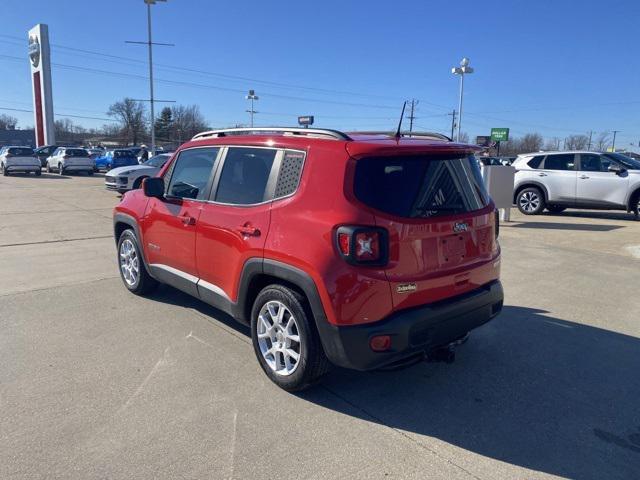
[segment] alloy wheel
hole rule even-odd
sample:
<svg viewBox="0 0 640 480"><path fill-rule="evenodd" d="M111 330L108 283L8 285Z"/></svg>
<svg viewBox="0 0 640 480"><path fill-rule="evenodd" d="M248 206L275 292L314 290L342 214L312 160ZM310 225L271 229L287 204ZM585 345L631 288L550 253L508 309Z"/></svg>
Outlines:
<svg viewBox="0 0 640 480"><path fill-rule="evenodd" d="M285 376L293 374L299 364L301 353L301 345L298 325L293 313L280 301L268 301L262 308L258 316L257 329L258 344L264 360L275 374Z"/></svg>
<svg viewBox="0 0 640 480"><path fill-rule="evenodd" d="M133 287L136 283L139 277L139 262L135 247L133 243L130 239L125 239L120 246L119 258L120 256L120 267L125 281L128 285Z"/></svg>
<svg viewBox="0 0 640 480"><path fill-rule="evenodd" d="M532 191L528 191L520 196L519 203L521 208L525 211L530 213L535 211L539 208L540 204L540 199L539 195Z"/></svg>

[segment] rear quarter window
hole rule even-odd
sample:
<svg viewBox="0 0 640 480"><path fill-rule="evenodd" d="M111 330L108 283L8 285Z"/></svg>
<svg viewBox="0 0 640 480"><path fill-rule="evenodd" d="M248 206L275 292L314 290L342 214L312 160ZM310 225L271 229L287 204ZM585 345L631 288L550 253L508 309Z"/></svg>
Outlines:
<svg viewBox="0 0 640 480"><path fill-rule="evenodd" d="M427 156L375 157L365 158L357 161L354 178L354 194L358 200L371 207L386 213L405 218L421 218L442 216L470 212L484 208L489 204L490 199L483 183L478 164L474 157Z"/></svg>
<svg viewBox="0 0 640 480"><path fill-rule="evenodd" d="M67 149L65 153L67 155L74 157L85 157L89 156L88 152L86 150L82 149Z"/></svg>
<svg viewBox="0 0 640 480"><path fill-rule="evenodd" d="M544 155L539 155L530 159L527 163L527 165L531 168L536 169L540 168L540 166L545 157Z"/></svg>

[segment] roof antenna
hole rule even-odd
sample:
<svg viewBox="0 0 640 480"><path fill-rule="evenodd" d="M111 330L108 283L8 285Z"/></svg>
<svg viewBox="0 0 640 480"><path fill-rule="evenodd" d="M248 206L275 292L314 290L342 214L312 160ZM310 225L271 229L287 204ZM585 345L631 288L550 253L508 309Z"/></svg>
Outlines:
<svg viewBox="0 0 640 480"><path fill-rule="evenodd" d="M401 131L402 123L407 102L405 101L403 104L401 116L395 136L395 140L400 140L402 135L401 136Z"/></svg>

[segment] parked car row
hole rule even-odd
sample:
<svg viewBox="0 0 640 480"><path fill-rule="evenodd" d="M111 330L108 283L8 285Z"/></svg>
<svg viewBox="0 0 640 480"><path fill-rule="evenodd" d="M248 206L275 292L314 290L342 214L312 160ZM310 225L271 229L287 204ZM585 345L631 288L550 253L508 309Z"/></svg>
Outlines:
<svg viewBox="0 0 640 480"><path fill-rule="evenodd" d="M12 172L33 173L41 176L41 169L45 168L48 173L56 172L60 174L84 172L91 176L94 172L107 171L121 167L133 167L145 163L145 168L151 168L157 163L158 159L149 164L139 159L143 158L141 147L134 147L106 150L99 148L86 148L75 146L60 146L48 145L34 149L28 146L19 146L15 145L0 147L0 173L6 176ZM139 188L139 182L135 187L131 183L131 188Z"/></svg>

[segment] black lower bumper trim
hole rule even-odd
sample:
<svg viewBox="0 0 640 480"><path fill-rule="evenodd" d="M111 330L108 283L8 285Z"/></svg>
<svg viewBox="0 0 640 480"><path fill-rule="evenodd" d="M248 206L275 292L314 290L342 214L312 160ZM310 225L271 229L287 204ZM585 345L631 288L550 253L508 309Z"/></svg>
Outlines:
<svg viewBox="0 0 640 480"><path fill-rule="evenodd" d="M457 340L473 329L483 325L500 313L503 302L503 290L500 281L495 281L474 291L449 299L432 304L400 311L376 323L364 325L339 327L323 322L318 322L318 328L326 354L333 363L339 366L360 370L371 370L402 362L422 352L428 352ZM375 352L370 349L369 342L370 338L377 335L390 335L392 340L391 350L384 352Z"/></svg>

